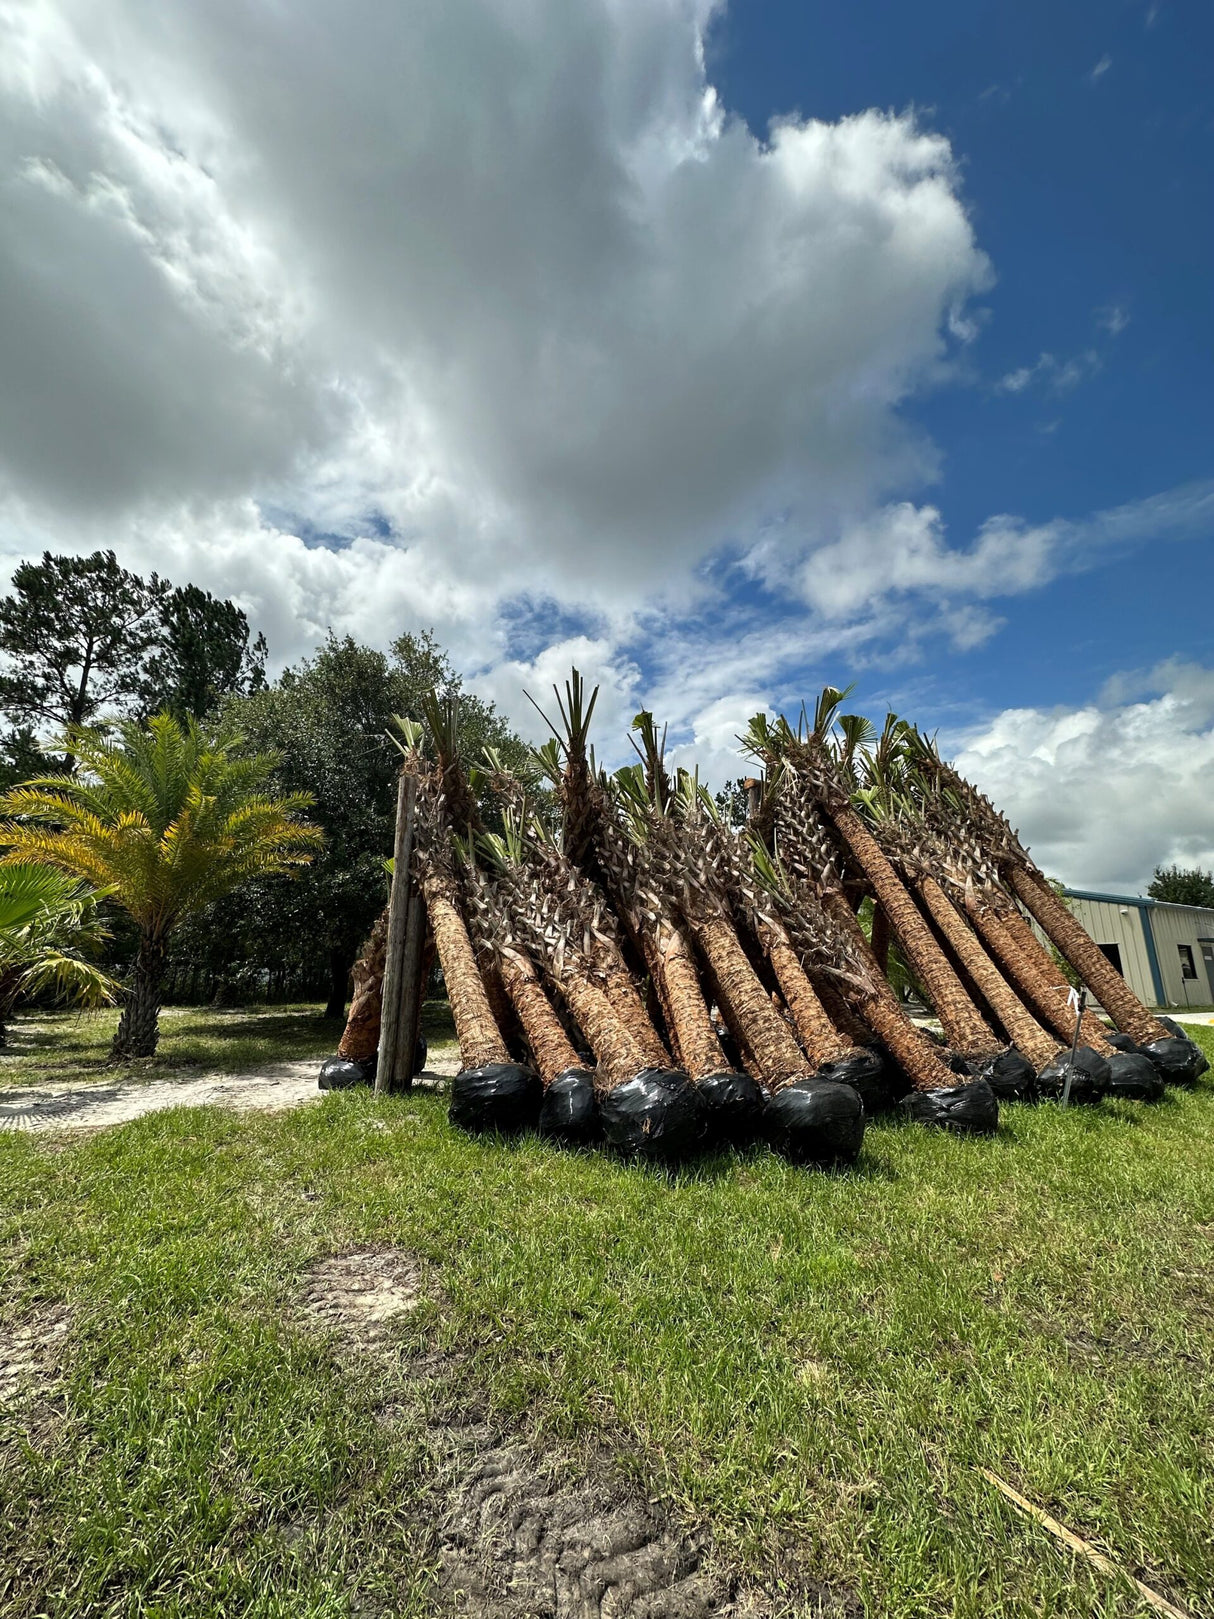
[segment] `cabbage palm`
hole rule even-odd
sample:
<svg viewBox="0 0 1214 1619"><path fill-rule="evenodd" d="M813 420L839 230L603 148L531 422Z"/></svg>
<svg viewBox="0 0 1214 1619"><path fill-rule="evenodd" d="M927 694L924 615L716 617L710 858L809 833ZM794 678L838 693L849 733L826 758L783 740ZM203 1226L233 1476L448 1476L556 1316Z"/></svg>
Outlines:
<svg viewBox="0 0 1214 1619"><path fill-rule="evenodd" d="M112 902L130 916L140 934L133 978L113 1044L112 1061L152 1056L157 1046L160 992L171 934L179 922L253 878L291 871L306 863L323 838L319 828L298 818L311 802L310 794L272 796L266 787L277 760L273 754L242 755L239 737L228 731L214 731L161 714L145 724L125 722L112 738L89 729L74 730L65 742L77 759L78 776L35 778L0 798L0 844L8 845L4 864L37 861L107 891Z"/></svg>
<svg viewBox="0 0 1214 1619"><path fill-rule="evenodd" d="M48 990L65 999L88 1006L111 1004L117 999L117 985L89 958L109 935L98 913L99 894L82 881L44 864L0 865L0 1045L5 1044L5 1026L20 996Z"/></svg>

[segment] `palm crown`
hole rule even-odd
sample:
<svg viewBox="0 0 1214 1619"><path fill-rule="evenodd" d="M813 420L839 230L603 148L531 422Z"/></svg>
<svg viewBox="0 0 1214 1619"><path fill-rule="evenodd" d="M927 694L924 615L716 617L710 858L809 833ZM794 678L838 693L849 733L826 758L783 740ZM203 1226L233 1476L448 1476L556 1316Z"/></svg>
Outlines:
<svg viewBox="0 0 1214 1619"><path fill-rule="evenodd" d="M34 779L0 799L0 813L17 818L0 822L0 840L9 846L5 861L38 860L110 891L114 900L152 937L163 937L177 921L227 893L251 877L275 874L305 863L322 839L320 829L296 818L312 801L306 793L273 797L264 789L277 761L273 755L235 755L239 737L206 733L191 719L185 726L162 714L143 727L132 722L121 726L114 740L84 730L71 738L80 774L75 779L55 776Z"/></svg>
<svg viewBox="0 0 1214 1619"><path fill-rule="evenodd" d="M297 817L312 802L309 794L271 796L266 786L278 760L273 754L240 755L240 738L233 733L204 731L193 719L183 724L163 713L143 726L127 721L111 739L88 729L72 733L69 744L80 774L37 778L0 798L0 842L7 845L4 864L35 860L101 888L136 922L140 937L132 987L114 1042L114 1058L152 1056L157 1043L159 996L169 934L179 921L252 878L285 872L305 863L323 838L320 829Z"/></svg>

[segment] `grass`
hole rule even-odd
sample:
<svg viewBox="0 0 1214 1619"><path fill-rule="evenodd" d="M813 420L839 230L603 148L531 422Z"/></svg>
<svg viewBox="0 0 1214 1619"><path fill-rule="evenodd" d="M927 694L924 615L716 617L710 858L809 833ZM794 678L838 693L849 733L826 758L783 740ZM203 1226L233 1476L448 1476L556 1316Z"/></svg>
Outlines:
<svg viewBox="0 0 1214 1619"><path fill-rule="evenodd" d="M360 1244L399 1245L421 1254L445 1302L409 1318L404 1346L464 1345L468 1387L537 1434L577 1447L607 1440L646 1491L712 1528L723 1551L746 1568L788 1567L829 1585L872 1619L1059 1615L1126 1619L1145 1610L1129 1588L1076 1560L1012 1511L978 1471L986 1465L1200 1617L1214 1612L1214 1085L1154 1105L1107 1104L1096 1110L1008 1107L996 1139L963 1141L896 1123L871 1126L859 1167L838 1176L797 1171L763 1151L667 1174L544 1147L468 1140L449 1129L440 1098L344 1093L278 1117L174 1109L87 1139L0 1138L0 1249L11 1272L2 1309L11 1319L57 1302L72 1308L71 1355L59 1413L0 1455L0 1613L77 1616L328 1616L431 1613L421 1525L431 1511L415 1432L374 1420L384 1373L369 1365L347 1373L291 1313L301 1271L316 1255ZM294 1530L321 1524L319 1543L302 1557ZM1196 1034L1214 1057L1214 1030Z"/></svg>
<svg viewBox="0 0 1214 1619"><path fill-rule="evenodd" d="M267 1064L300 1059L320 1059L335 1051L345 1020L324 1019L319 1002L251 1007L163 1007L160 1020L161 1039L155 1058L125 1066L121 1071L124 1078L151 1080L184 1076L190 1073L253 1073ZM119 1013L115 1008L96 1012L34 1012L20 1015L10 1027L7 1046L0 1050L0 1090L38 1084L114 1079L115 1070L106 1064ZM454 1029L446 1002L432 1001L425 1003L422 1028L435 1052L454 1041Z"/></svg>

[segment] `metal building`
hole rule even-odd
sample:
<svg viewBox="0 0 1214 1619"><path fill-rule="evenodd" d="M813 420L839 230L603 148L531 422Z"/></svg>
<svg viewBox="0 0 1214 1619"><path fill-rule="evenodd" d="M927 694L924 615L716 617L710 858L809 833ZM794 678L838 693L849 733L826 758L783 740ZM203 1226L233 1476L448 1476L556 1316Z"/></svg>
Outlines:
<svg viewBox="0 0 1214 1619"><path fill-rule="evenodd" d="M1147 899L1067 889L1065 894L1074 914L1146 1005L1164 1008L1211 1007L1214 1003L1214 910Z"/></svg>

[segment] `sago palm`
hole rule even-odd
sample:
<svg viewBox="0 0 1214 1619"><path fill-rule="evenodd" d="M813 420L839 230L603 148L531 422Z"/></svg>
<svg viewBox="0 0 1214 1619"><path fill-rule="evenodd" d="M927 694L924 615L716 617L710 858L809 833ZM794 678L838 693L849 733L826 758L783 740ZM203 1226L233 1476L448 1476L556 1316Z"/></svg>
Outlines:
<svg viewBox="0 0 1214 1619"><path fill-rule="evenodd" d="M98 912L99 894L87 884L47 865L22 863L0 867L0 1046L5 1043L6 1025L20 997L47 991L75 1004L93 1007L116 1001L118 985L89 958L109 936Z"/></svg>
<svg viewBox="0 0 1214 1619"><path fill-rule="evenodd" d="M311 802L310 794L272 795L268 782L278 760L271 754L245 755L234 733L204 730L192 719L184 725L164 713L144 724L124 723L112 739L90 730L73 731L65 743L77 758L78 776L37 778L13 790L0 801L0 843L7 846L4 864L38 861L109 892L110 901L128 914L138 929L139 941L132 981L112 1047L113 1060L152 1056L157 1046L160 993L170 937L180 921L256 877L289 872L306 863L322 839L321 829L299 818Z"/></svg>

